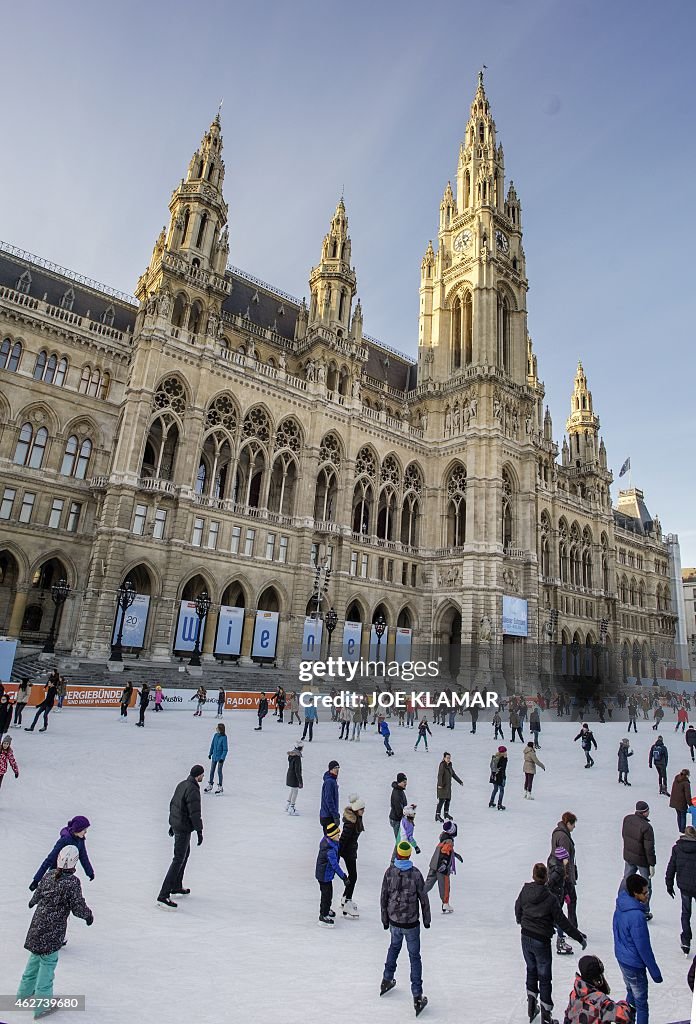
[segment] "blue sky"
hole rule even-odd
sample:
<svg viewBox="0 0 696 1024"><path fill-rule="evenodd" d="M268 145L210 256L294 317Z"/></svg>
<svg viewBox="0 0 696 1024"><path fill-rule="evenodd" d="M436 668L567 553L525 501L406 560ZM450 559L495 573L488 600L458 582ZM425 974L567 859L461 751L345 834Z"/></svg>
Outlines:
<svg viewBox="0 0 696 1024"><path fill-rule="evenodd" d="M614 474L630 454L634 482L667 531L680 533L683 565L696 565L693 276L691 263L696 235L694 99L696 14L691 0L664 3L545 0L492 0L428 6L421 3L205 3L12 4L3 13L3 77L6 89L0 141L3 163L0 196L0 238L131 293L167 215L167 201L222 96L232 263L295 295L307 294L307 277L343 187L367 332L410 355L416 348L420 259L429 238L435 237L441 193L454 168L480 65L487 64L486 85L507 164L521 200L529 281L529 323L558 439L562 437L577 359L583 358Z"/></svg>

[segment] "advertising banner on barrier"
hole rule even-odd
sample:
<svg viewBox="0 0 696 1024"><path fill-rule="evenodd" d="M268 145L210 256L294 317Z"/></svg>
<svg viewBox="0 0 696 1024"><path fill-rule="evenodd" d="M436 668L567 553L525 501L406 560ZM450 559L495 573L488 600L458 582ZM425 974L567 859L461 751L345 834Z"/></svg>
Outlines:
<svg viewBox="0 0 696 1024"><path fill-rule="evenodd" d="M244 608L225 606L221 606L219 615L214 652L216 654L239 655L241 651L242 636L245 612Z"/></svg>
<svg viewBox="0 0 696 1024"><path fill-rule="evenodd" d="M68 684L64 705L64 711L70 707L91 708L118 708L123 686L97 686L77 684ZM255 691L241 691L225 690L225 710L257 710L261 694ZM173 688L163 690L163 704L166 709L181 709L190 710L190 703L198 690L191 688L183 689ZM29 705L35 707L45 698L45 688L43 684L32 684ZM217 689L211 688L208 692L206 707L217 708ZM139 702L139 687L135 686L128 707L133 707ZM16 695L17 687L16 682L5 685L5 692L9 693L13 701ZM274 700L270 692L266 694L270 707L274 708ZM150 706L154 703L154 686L150 691Z"/></svg>
<svg viewBox="0 0 696 1024"><path fill-rule="evenodd" d="M278 630L279 613L259 610L256 614L255 626L252 650L252 657L272 658L275 656Z"/></svg>
<svg viewBox="0 0 696 1024"><path fill-rule="evenodd" d="M342 653L345 660L349 662L357 662L360 657L362 627L362 623L347 621L344 623L343 636L343 648Z"/></svg>
<svg viewBox="0 0 696 1024"><path fill-rule="evenodd" d="M401 664L411 660L412 629L397 627L395 633L395 661Z"/></svg>
<svg viewBox="0 0 696 1024"><path fill-rule="evenodd" d="M305 660L315 660L321 656L321 646L323 627L323 620L308 615L305 619L304 626L301 657Z"/></svg>
<svg viewBox="0 0 696 1024"><path fill-rule="evenodd" d="M150 595L137 594L131 606L126 610L123 623L122 647L140 648L143 646L149 608ZM117 608L112 637L112 645L117 642L118 631L122 612L121 608Z"/></svg>
<svg viewBox="0 0 696 1024"><path fill-rule="evenodd" d="M67 684L64 706L83 707L119 707L123 686L97 686L77 684ZM28 704L35 707L43 701L46 691L44 684L32 684ZM5 691L10 694L14 702L17 690L17 684L13 683L5 686ZM135 688L128 706L133 707L137 696Z"/></svg>
<svg viewBox="0 0 696 1024"><path fill-rule="evenodd" d="M195 601L187 601L181 600L174 646L175 651L193 651L195 645L196 633L198 626L198 620ZM200 632L201 644L205 628L205 618L201 621Z"/></svg>

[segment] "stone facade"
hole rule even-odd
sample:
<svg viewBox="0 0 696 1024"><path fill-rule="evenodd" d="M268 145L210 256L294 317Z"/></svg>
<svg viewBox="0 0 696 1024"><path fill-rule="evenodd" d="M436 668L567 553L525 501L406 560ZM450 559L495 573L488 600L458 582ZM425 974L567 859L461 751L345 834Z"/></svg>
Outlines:
<svg viewBox="0 0 696 1024"><path fill-rule="evenodd" d="M332 569L321 605L339 613L335 644L339 649L345 620L362 622L362 654L368 655L371 622L384 615L386 652L393 653L396 628L413 630L414 653L438 650L455 676L480 682L504 678L510 688L554 677L652 676L651 651L661 675L676 634L669 589L669 548L635 488L621 493L618 508L612 509L607 458L584 369L578 366L560 458L528 329L521 205L512 181L505 192L504 157L480 76L458 161L455 188L448 183L441 203L437 244L429 243L422 262L417 364L364 334L345 205L339 202L309 280L308 304L227 266L229 248L220 120L214 119L169 203L170 216L132 299L4 245L0 251L0 460L3 493L0 523L0 631L30 643L44 640L52 616L51 585L64 576L72 591L59 617L57 648L85 658L104 659L109 653L117 589L127 578L150 599L142 656L172 659L179 605L206 590L213 603L201 638L204 658L214 656L217 606L245 608L241 660L250 659L256 609L280 613L276 662L288 666L299 657L305 616L315 610L315 565ZM528 637L514 638L503 633L502 596L527 600Z"/></svg>

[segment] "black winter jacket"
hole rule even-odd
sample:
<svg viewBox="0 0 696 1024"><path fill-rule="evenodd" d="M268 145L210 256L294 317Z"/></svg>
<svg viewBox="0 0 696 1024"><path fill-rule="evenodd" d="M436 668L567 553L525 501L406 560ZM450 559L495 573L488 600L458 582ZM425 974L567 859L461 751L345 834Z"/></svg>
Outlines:
<svg viewBox="0 0 696 1024"><path fill-rule="evenodd" d="M91 923L93 914L83 899L80 882L74 872L65 872L52 870L42 878L29 903L29 908L36 907L24 944L26 949L37 955L45 955L58 951L61 947L65 939L68 917L72 914Z"/></svg>
<svg viewBox="0 0 696 1024"><path fill-rule="evenodd" d="M666 872L665 880L668 889L673 889L675 881L678 888L686 894L696 897L696 840L683 836L674 844Z"/></svg>
<svg viewBox="0 0 696 1024"><path fill-rule="evenodd" d="M556 826L552 834L550 855L553 856L556 848L561 847L565 848L569 854L569 860L567 876L567 880L570 885L574 885L577 881L578 874L575 857L575 844L570 831L563 821L559 821Z"/></svg>
<svg viewBox="0 0 696 1024"><path fill-rule="evenodd" d="M339 857L348 858L357 856L359 835L364 831L363 816L353 811L350 807L346 807L343 813L341 836L339 842Z"/></svg>
<svg viewBox="0 0 696 1024"><path fill-rule="evenodd" d="M403 816L403 812L408 802L405 790L395 781L392 784L391 803L389 817L390 822L401 822Z"/></svg>
<svg viewBox="0 0 696 1024"><path fill-rule="evenodd" d="M624 817L622 828L623 848L623 858L626 863L644 867L654 866L656 861L654 831L652 826L647 818L635 812Z"/></svg>
<svg viewBox="0 0 696 1024"><path fill-rule="evenodd" d="M147 709L149 704L150 692L149 687L143 686L141 689L139 701L139 709Z"/></svg>
<svg viewBox="0 0 696 1024"><path fill-rule="evenodd" d="M403 928L416 927L419 922L419 906L422 913L423 924L426 928L430 926L431 916L428 896L425 890L423 877L420 871L409 860L407 868L398 868L393 864L386 870L382 883L380 904L382 925L385 929L391 924Z"/></svg>
<svg viewBox="0 0 696 1024"><path fill-rule="evenodd" d="M665 768L667 767L669 758L668 751L664 743L665 742L656 741L652 746L649 753L649 767L658 766Z"/></svg>
<svg viewBox="0 0 696 1024"><path fill-rule="evenodd" d="M192 775L177 785L170 803L169 824L173 831L183 833L202 832L203 828L201 812L201 798L199 785Z"/></svg>
<svg viewBox="0 0 696 1024"><path fill-rule="evenodd" d="M268 699L264 698L259 701L257 714L260 719L266 716L268 712Z"/></svg>
<svg viewBox="0 0 696 1024"><path fill-rule="evenodd" d="M529 882L524 885L515 903L515 916L523 934L533 938L550 940L554 932L554 926L558 926L563 931L579 942L583 941L583 936L564 915L558 900L546 885L535 882Z"/></svg>
<svg viewBox="0 0 696 1024"><path fill-rule="evenodd" d="M288 768L286 778L286 786L300 789L303 788L302 763L302 754L294 750L288 753Z"/></svg>

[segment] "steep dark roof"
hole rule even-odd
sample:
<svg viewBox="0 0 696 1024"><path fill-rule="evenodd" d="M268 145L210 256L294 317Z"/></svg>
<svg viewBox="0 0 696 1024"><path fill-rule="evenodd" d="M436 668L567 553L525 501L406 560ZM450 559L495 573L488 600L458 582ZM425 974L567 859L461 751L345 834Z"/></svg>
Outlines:
<svg viewBox="0 0 696 1024"><path fill-rule="evenodd" d="M288 340L293 340L296 322L299 309L299 303L287 295L274 292L270 287L245 276L229 267L227 277L232 283L232 292L223 304L223 310L231 314L243 316L259 327L265 329L269 328Z"/></svg>
<svg viewBox="0 0 696 1024"><path fill-rule="evenodd" d="M381 381L385 381L390 386L405 391L409 390L410 384L411 370L416 367L404 356L399 356L390 350L384 349L368 340L368 359L365 370L368 375Z"/></svg>
<svg viewBox="0 0 696 1024"><path fill-rule="evenodd" d="M114 310L113 328L122 331L133 328L137 307L126 300L130 298L95 282L86 283L88 279L81 279L67 270L49 265L28 253L20 255L0 247L0 285L16 289L20 278L28 271L32 280L27 293L34 298L47 301L50 305L59 306L64 295L71 288L74 294L72 312L80 316L85 316L89 310L91 320L98 322L110 307Z"/></svg>

